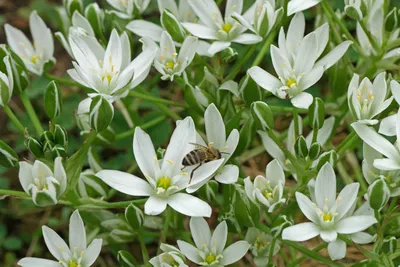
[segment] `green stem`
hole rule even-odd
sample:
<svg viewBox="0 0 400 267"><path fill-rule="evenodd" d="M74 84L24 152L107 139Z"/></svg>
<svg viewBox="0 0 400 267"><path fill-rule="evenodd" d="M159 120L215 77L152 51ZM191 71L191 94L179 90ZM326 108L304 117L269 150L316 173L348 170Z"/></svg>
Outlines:
<svg viewBox="0 0 400 267"><path fill-rule="evenodd" d="M269 51L270 46L273 42L278 32L278 29L276 29L270 33L267 38L263 46L255 59L252 64L252 66L258 66L262 60L267 51Z"/></svg>
<svg viewBox="0 0 400 267"><path fill-rule="evenodd" d="M80 208L95 208L102 209L121 208L125 208L131 204L132 203L139 205L145 204L144 203L148 200L146 199L141 199L128 201L114 202L108 202L100 200L88 198L89 199L79 199L77 207Z"/></svg>
<svg viewBox="0 0 400 267"><path fill-rule="evenodd" d="M25 129L21 122L18 119L11 109L7 105L3 107L5 112L18 129L23 135L25 133Z"/></svg>
<svg viewBox="0 0 400 267"><path fill-rule="evenodd" d="M366 34L369 40L369 41L374 49L379 55L380 52L380 47L371 33L367 28L364 21L362 19L359 23L361 27Z"/></svg>
<svg viewBox="0 0 400 267"><path fill-rule="evenodd" d="M339 157L343 155L343 153L353 145L358 139L358 137L354 131L352 131L340 144L337 148L337 153Z"/></svg>
<svg viewBox="0 0 400 267"><path fill-rule="evenodd" d="M23 198L30 198L30 196L26 193L22 191L9 190L5 189L0 189L0 196L13 196Z"/></svg>
<svg viewBox="0 0 400 267"><path fill-rule="evenodd" d="M274 252L277 239L275 238L273 238L270 248L269 254L269 258L268 263L271 264L273 259Z"/></svg>
<svg viewBox="0 0 400 267"><path fill-rule="evenodd" d="M378 221L377 226L377 240L374 246L374 251L379 253L382 245L383 243L384 234L382 228L381 222L380 219L380 215L378 210L374 210L374 215L377 221Z"/></svg>
<svg viewBox="0 0 400 267"><path fill-rule="evenodd" d="M287 245L288 246L294 248L295 250L300 252L306 256L318 261L326 264L330 266L342 266L322 256L317 253L302 246L296 242L285 240L281 240L282 243Z"/></svg>
<svg viewBox="0 0 400 267"><path fill-rule="evenodd" d="M167 235L169 227L173 213L172 214L170 207L169 209L168 205L165 211L165 219L163 223L163 226L161 234L159 241L157 253L158 255L160 251L160 246L161 244L166 242Z"/></svg>
<svg viewBox="0 0 400 267"><path fill-rule="evenodd" d="M141 125L140 126L141 129L144 130L152 127L165 120L167 118L163 115ZM134 134L135 128L133 128L117 135L116 136L116 140L120 140L131 136Z"/></svg>
<svg viewBox="0 0 400 267"><path fill-rule="evenodd" d="M317 140L319 129L318 127L313 130L312 143L311 144L315 143Z"/></svg>
<svg viewBox="0 0 400 267"><path fill-rule="evenodd" d="M293 113L295 108L296 107L281 106L277 106L269 105L269 109L270 108L272 112L287 113ZM297 109L298 113L307 113L310 112L306 109Z"/></svg>
<svg viewBox="0 0 400 267"><path fill-rule="evenodd" d="M43 129L39 119L29 99L25 93L26 92L22 92L20 95L21 100L37 132L40 136L43 133Z"/></svg>
<svg viewBox="0 0 400 267"><path fill-rule="evenodd" d="M295 137L296 139L299 135L299 130L300 132L299 125L298 111L296 107L294 107L293 110L293 115L294 125L295 133Z"/></svg>
<svg viewBox="0 0 400 267"><path fill-rule="evenodd" d="M129 127L132 128L134 127L134 124L128 110L122 101L120 99L115 102L117 107L120 111Z"/></svg>
<svg viewBox="0 0 400 267"><path fill-rule="evenodd" d="M288 267L293 267L299 264L303 261L307 259L308 258L304 256L292 262ZM314 252L318 252L323 249L327 247L328 245L328 243L324 243L320 245L313 249L311 250Z"/></svg>
<svg viewBox="0 0 400 267"><path fill-rule="evenodd" d="M143 261L146 267L147 263L148 265L149 259L149 254L147 250L146 246L144 242L143 233L139 232L138 234L138 238L139 240L142 253Z"/></svg>
<svg viewBox="0 0 400 267"><path fill-rule="evenodd" d="M224 82L230 80L234 79L236 76L240 71L243 65L244 66L252 56L256 50L257 46L258 45L254 44L246 51L245 56L241 59L236 61L236 62L229 74L224 80Z"/></svg>
<svg viewBox="0 0 400 267"><path fill-rule="evenodd" d="M160 104L176 106L185 108L189 108L189 105L185 103L180 103L173 101L160 98L156 97L146 94L141 93L136 91L130 91L129 94L131 96L141 99L149 101L154 103L158 103Z"/></svg>
<svg viewBox="0 0 400 267"><path fill-rule="evenodd" d="M49 79L54 80L60 83L66 85L71 86L84 87L72 80L67 78L58 77L48 73L45 73L44 76Z"/></svg>

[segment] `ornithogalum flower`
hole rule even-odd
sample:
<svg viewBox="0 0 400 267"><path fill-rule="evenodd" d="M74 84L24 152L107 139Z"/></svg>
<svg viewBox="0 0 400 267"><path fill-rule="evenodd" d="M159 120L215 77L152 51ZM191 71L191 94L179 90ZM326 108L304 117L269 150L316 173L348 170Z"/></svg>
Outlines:
<svg viewBox="0 0 400 267"><path fill-rule="evenodd" d="M289 16L295 13L300 12L304 10L308 9L320 3L323 0L290 0L288 4L288 8L287 15Z"/></svg>
<svg viewBox="0 0 400 267"><path fill-rule="evenodd" d="M196 14L193 11L188 2L188 0L179 0L179 5L176 4L176 0L157 0L159 11L161 15L165 9L167 9L181 22L194 22L196 18Z"/></svg>
<svg viewBox="0 0 400 267"><path fill-rule="evenodd" d="M397 114L394 114L382 119L380 125L379 129L379 133L382 134L389 136L396 136L396 130L397 124L396 126L397 120ZM393 96L397 103L398 105L400 102L400 85L397 81L393 80L390 83L390 88Z"/></svg>
<svg viewBox="0 0 400 267"><path fill-rule="evenodd" d="M319 172L316 179L314 194L315 198L314 202L300 192L296 192L296 200L302 212L311 222L301 223L284 229L282 233L282 238L287 240L298 241L305 241L319 235L325 242L330 243L328 250L329 254L332 259L339 259L343 257L342 249L344 241L338 241L338 234L353 234L361 232L378 222L372 215L349 215L354 209L355 204L359 187L359 183L353 183L345 186L336 198L336 177L332 166L327 162Z"/></svg>
<svg viewBox="0 0 400 267"><path fill-rule="evenodd" d="M214 175L216 181L225 184L231 184L236 182L239 176L239 168L234 164L223 165L227 162L234 152L239 142L239 132L235 129L232 130L228 137L226 137L226 131L224 122L220 113L214 104L210 104L206 110L204 116L207 141L208 143L205 142L199 134L197 134L196 142L200 145L205 146L210 145L220 151L223 162L216 173L207 177L204 176L200 177L194 177L191 182L189 187L187 188L187 192L191 193L197 190L211 179Z"/></svg>
<svg viewBox="0 0 400 267"><path fill-rule="evenodd" d="M0 106L4 106L7 105L12 96L14 85L14 80L12 71L11 60L10 56L5 56L7 57L2 58L6 68L6 73L4 73L0 71Z"/></svg>
<svg viewBox="0 0 400 267"><path fill-rule="evenodd" d="M50 29L46 25L36 11L32 11L29 21L30 29L33 39L33 45L22 31L8 24L5 25L5 30L7 38L7 41L12 50L21 58L26 67L30 72L39 76L43 74L45 65L50 62L55 63L55 58L53 57L54 49L53 37Z"/></svg>
<svg viewBox="0 0 400 267"><path fill-rule="evenodd" d="M250 247L250 244L246 241L238 241L226 248L225 247L227 239L228 231L227 225L225 221L221 222L216 228L213 234L211 235L210 229L207 223L203 218L193 217L190 221L190 229L195 246L192 245L184 241L178 240L178 246L182 253L191 261L202 266L226 266L238 261L245 255Z"/></svg>
<svg viewBox="0 0 400 267"><path fill-rule="evenodd" d="M181 251L175 247L167 244L161 244L160 248L162 252L161 254L151 259L150 259L149 263L154 267L188 267L188 266L185 262L187 261Z"/></svg>
<svg viewBox="0 0 400 267"><path fill-rule="evenodd" d="M273 240L273 237L258 229L254 227L250 227L246 233L245 240L251 244L251 251L254 256L254 262L256 266L263 267L268 264L270 251L272 247L271 245ZM279 252L280 248L279 242L277 242L274 248L273 255L275 255Z"/></svg>
<svg viewBox="0 0 400 267"><path fill-rule="evenodd" d="M197 38L190 36L186 37L180 49L179 53L177 53L175 45L171 37L168 32L164 31L161 38L160 45L157 55L154 62L155 67L162 75L163 80L169 79L173 82L174 76L181 76L185 70L187 66L191 63L195 55L197 43Z"/></svg>
<svg viewBox="0 0 400 267"><path fill-rule="evenodd" d="M133 18L135 14L142 14L147 8L151 1L149 0L107 0L107 1L115 10L110 11L110 13L112 13L123 19L128 19Z"/></svg>
<svg viewBox="0 0 400 267"><path fill-rule="evenodd" d="M380 170L374 167L374 161L378 159L382 159L382 154L377 151L365 143L364 143L363 147L363 151L364 159L362 163L362 169L365 180L370 184L374 183L377 179L384 178L389 186L391 197L400 196L400 170L396 170L390 171Z"/></svg>
<svg viewBox="0 0 400 267"><path fill-rule="evenodd" d="M232 16L233 13L242 14L243 4L243 0L231 0L227 1L224 18L222 16L220 11L214 0L188 0L191 7L199 18L201 23L192 23L186 22L182 24L191 34L205 40L214 40L208 50L209 54L212 55L229 47L232 42L249 45L250 44L254 44L259 42L263 39L255 34L243 33L248 29L244 27L236 20ZM254 9L251 9L243 15L246 19L252 16Z"/></svg>
<svg viewBox="0 0 400 267"><path fill-rule="evenodd" d="M327 23L323 25L304 37L305 25L305 19L303 13L297 13L291 21L286 37L282 27L279 36L279 48L273 45L271 47L271 55L274 68L279 77L277 78L260 68L256 66L249 69L248 73L251 77L258 85L282 99L291 99L292 104L296 107L301 108L308 108L311 104L313 100L312 95L304 91L312 86L319 81L325 71L333 65L344 55L351 43L350 41L346 41L337 46L326 55L320 58L328 43L329 39L329 27Z"/></svg>
<svg viewBox="0 0 400 267"><path fill-rule="evenodd" d="M373 165L376 168L383 171L393 171L400 170L400 152L399 148L400 140L400 111L396 116L396 123L395 125L397 133L396 137L397 139L394 144L393 144L384 137L376 132L374 129L367 126L358 122L352 124L353 128L359 137L367 144L380 153L386 157L384 158L379 158L374 160Z"/></svg>
<svg viewBox="0 0 400 267"><path fill-rule="evenodd" d="M62 164L62 157L56 157L54 164L54 172L45 164L37 159L33 165L24 161L20 162L19 177L20 182L25 192L31 196L34 203L39 206L55 205L58 201L60 197L64 192L67 186L67 178L66 173Z"/></svg>
<svg viewBox="0 0 400 267"><path fill-rule="evenodd" d="M83 40L89 43L90 46L101 46L95 37L94 31L91 25L87 19L81 14L77 11L75 11L71 18L72 24L68 31L68 37L64 36L61 32L56 32L55 35L59 40L70 56L74 58L69 41L69 36L79 36Z"/></svg>
<svg viewBox="0 0 400 267"><path fill-rule="evenodd" d="M100 253L102 245L102 239L94 239L90 245L87 245L85 226L77 209L70 217L69 232L70 235L69 240L69 247L65 242L55 231L46 226L42 227L43 234L46 245L50 252L57 260L56 261L38 258L28 257L21 259L17 264L23 267L36 267L40 266L53 267L89 267L95 262Z"/></svg>
<svg viewBox="0 0 400 267"><path fill-rule="evenodd" d="M392 103L393 97L386 99L387 91L387 85L384 71L375 78L373 84L368 78L364 78L360 83L358 74L354 74L349 86L347 96L348 94L348 103L350 110L355 118L361 123L364 123L370 125L378 124L378 120L374 119L375 117L387 108Z"/></svg>
<svg viewBox="0 0 400 267"><path fill-rule="evenodd" d="M188 187L191 173L182 171L182 160L187 153L195 148L191 143L195 143L195 130L193 120L189 117L178 124L172 135L171 139L164 156L162 160L158 160L154 147L149 136L137 126L135 131L133 145L133 151L138 165L147 181L137 177L131 174L112 170L103 170L95 174L111 187L123 193L134 196L149 196L144 208L146 215L157 215L163 212L168 205L177 211L188 216L200 216L209 217L211 214L211 207L205 202L195 197L185 193L180 192ZM212 161L204 164L193 173L192 180L202 180L212 175L220 166L223 162L223 159Z"/></svg>
<svg viewBox="0 0 400 267"><path fill-rule="evenodd" d="M285 176L282 168L279 162L275 159L268 164L266 168L266 178L260 175L255 178L253 183L249 177L244 180L245 190L247 195L249 199L257 205L263 205L268 208L268 212L272 212L278 207L280 203L284 203L287 199L283 198L283 193L285 182Z"/></svg>
<svg viewBox="0 0 400 267"><path fill-rule="evenodd" d="M111 100L124 96L147 77L151 67L157 50L157 46L153 41L148 38L142 38L143 48L143 52L131 62L131 49L129 39L125 32L120 37L115 29L111 33L110 40L106 50L96 42L90 43L80 36L69 36L69 43L76 62L73 62L74 69L69 70L68 74L78 83L94 90L96 93L89 96L93 96L100 94Z"/></svg>
<svg viewBox="0 0 400 267"><path fill-rule="evenodd" d="M254 10L249 19L237 13L233 13L232 17L239 21L241 25L259 36L264 37L270 33L271 31L280 20L283 14L283 8L276 9L276 5L275 0L257 0L251 8L251 9L245 13L248 17L250 10Z"/></svg>

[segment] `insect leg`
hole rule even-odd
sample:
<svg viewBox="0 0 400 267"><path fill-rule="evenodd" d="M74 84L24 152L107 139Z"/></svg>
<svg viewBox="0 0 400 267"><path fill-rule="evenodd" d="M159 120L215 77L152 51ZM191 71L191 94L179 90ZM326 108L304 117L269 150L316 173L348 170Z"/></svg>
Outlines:
<svg viewBox="0 0 400 267"><path fill-rule="evenodd" d="M202 164L201 162L199 165L192 170L190 177L189 184L190 184L194 173Z"/></svg>

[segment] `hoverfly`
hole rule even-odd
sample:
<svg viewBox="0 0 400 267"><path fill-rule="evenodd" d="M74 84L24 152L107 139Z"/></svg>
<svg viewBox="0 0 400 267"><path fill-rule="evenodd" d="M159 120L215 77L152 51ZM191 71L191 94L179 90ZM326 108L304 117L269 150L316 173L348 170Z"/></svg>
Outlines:
<svg viewBox="0 0 400 267"><path fill-rule="evenodd" d="M208 144L208 146L204 146L199 144L193 143L189 143L197 147L193 150L186 154L182 161L183 166L182 171L185 167L197 165L198 164L192 171L190 177L190 182L192 178L194 171L198 169L203 163L209 162L215 160L221 159L221 154L228 154L230 153L222 152L212 146L213 143Z"/></svg>

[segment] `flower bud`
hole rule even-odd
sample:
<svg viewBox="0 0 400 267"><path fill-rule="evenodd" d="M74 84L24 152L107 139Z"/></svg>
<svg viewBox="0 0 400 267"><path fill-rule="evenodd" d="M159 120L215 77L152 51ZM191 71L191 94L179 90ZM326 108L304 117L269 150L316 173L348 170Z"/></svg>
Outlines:
<svg viewBox="0 0 400 267"><path fill-rule="evenodd" d="M273 129L274 127L274 119L273 114L271 110L267 104L261 101L257 101L251 104L251 112L255 122L258 128L264 130L264 131Z"/></svg>
<svg viewBox="0 0 400 267"><path fill-rule="evenodd" d="M38 140L32 137L28 137L26 143L27 148L28 148L33 155L37 158L43 158L44 156L44 151L42 143Z"/></svg>
<svg viewBox="0 0 400 267"><path fill-rule="evenodd" d="M245 103L249 106L254 102L263 100L262 99L262 94L258 86L254 81L252 78L251 80L247 74L241 81L239 86L239 90L242 94L242 97Z"/></svg>
<svg viewBox="0 0 400 267"><path fill-rule="evenodd" d="M52 157L55 158L60 157L64 157L62 158L66 157L66 152L64 146L62 146L57 144L51 148Z"/></svg>
<svg viewBox="0 0 400 267"><path fill-rule="evenodd" d="M92 27L97 37L98 36L103 36L104 15L104 13L97 3L93 3L89 5L88 5L85 10L85 16L88 20Z"/></svg>
<svg viewBox="0 0 400 267"><path fill-rule="evenodd" d="M379 210L386 205L390 197L390 190L384 178L382 177L372 183L368 188L367 195L368 201L372 209L377 210Z"/></svg>
<svg viewBox="0 0 400 267"><path fill-rule="evenodd" d="M114 110L112 104L106 99L99 95L95 97L91 101L90 108L89 121L92 128L96 130L97 133L101 132L106 129L110 124L113 118L114 114Z"/></svg>
<svg viewBox="0 0 400 267"><path fill-rule="evenodd" d="M186 35L185 31L180 23L177 18L173 15L171 11L167 9L164 9L163 13L161 15L161 23L164 29L169 33L173 40L177 42L178 43L183 43L184 40Z"/></svg>
<svg viewBox="0 0 400 267"><path fill-rule="evenodd" d="M103 198L107 197L107 191L108 189L103 181L94 174L93 170L89 169L87 169L80 174L79 177L78 183L75 190L78 196L82 198ZM91 158L89 155L88 160L90 165L94 165L92 164L91 163Z"/></svg>
<svg viewBox="0 0 400 267"><path fill-rule="evenodd" d="M354 5L346 5L344 10L345 10L346 15L352 19L358 21L362 20L363 16L361 11L360 8L353 4Z"/></svg>
<svg viewBox="0 0 400 267"><path fill-rule="evenodd" d="M336 151L332 150L331 151L323 153L320 158L318 163L317 168L319 171L327 162L330 163L333 167L337 163L338 157Z"/></svg>
<svg viewBox="0 0 400 267"><path fill-rule="evenodd" d="M295 145L295 151L296 155L302 158L306 158L309 152L308 151L307 143L305 138L303 136L299 136L296 140Z"/></svg>
<svg viewBox="0 0 400 267"><path fill-rule="evenodd" d="M43 145L43 151L50 150L52 150L52 148L54 145L54 138L53 134L49 131L44 131L41 136L40 139L40 140Z"/></svg>
<svg viewBox="0 0 400 267"><path fill-rule="evenodd" d="M293 224L286 215L279 215L274 221L271 226L271 233L275 238L281 235L282 231Z"/></svg>
<svg viewBox="0 0 400 267"><path fill-rule="evenodd" d="M78 11L80 13L82 13L83 9L83 4L82 0L64 0L64 6L69 16L71 17L75 11Z"/></svg>
<svg viewBox="0 0 400 267"><path fill-rule="evenodd" d="M127 221L135 231L136 231L142 228L144 221L144 216L143 212L139 208L132 204L131 204L126 208L125 213L125 218Z"/></svg>
<svg viewBox="0 0 400 267"><path fill-rule="evenodd" d="M128 252L123 250L120 250L117 255L117 259L119 263L119 266L124 267L133 267L137 266L135 258Z"/></svg>
<svg viewBox="0 0 400 267"><path fill-rule="evenodd" d="M320 98L316 97L317 98L314 98L313 102L310 107L309 110L310 124L311 128L315 129L319 129L323 126L324 122L325 114L325 108L324 103Z"/></svg>
<svg viewBox="0 0 400 267"><path fill-rule="evenodd" d="M398 24L398 12L397 7L394 7L387 15L385 19L385 27L386 31L387 31L391 32L397 28Z"/></svg>
<svg viewBox="0 0 400 267"><path fill-rule="evenodd" d="M322 149L320 144L318 142L314 142L316 143L313 143L310 147L308 155L311 160L314 160L318 158L320 154Z"/></svg>
<svg viewBox="0 0 400 267"><path fill-rule="evenodd" d="M223 61L223 62L227 63L231 63L231 62L235 61L238 55L237 51L234 49L230 47L229 47L225 49L221 52L221 57Z"/></svg>
<svg viewBox="0 0 400 267"><path fill-rule="evenodd" d="M4 63L6 68L6 72L4 73L0 72L1 73L0 78L0 106L4 106L7 105L12 96L14 85L13 73L11 67L11 57L9 56L5 56L3 60Z"/></svg>
<svg viewBox="0 0 400 267"><path fill-rule="evenodd" d="M4 58L7 56L11 57L9 63L10 61L11 73L7 69L6 63L5 61L1 62L0 60L0 71L10 73L12 74L13 78L13 91L19 93L23 92L28 86L29 84L29 76L24 66L24 64L20 58L5 45L4 44L0 44L0 58Z"/></svg>
<svg viewBox="0 0 400 267"><path fill-rule="evenodd" d="M9 146L4 142L0 140L0 165L7 168L14 167L18 166L18 156L16 152Z"/></svg>
<svg viewBox="0 0 400 267"><path fill-rule="evenodd" d="M382 251L383 253L388 254L393 254L397 249L397 241L395 237L393 236L389 237L387 237L383 240Z"/></svg>
<svg viewBox="0 0 400 267"><path fill-rule="evenodd" d="M55 144L57 144L62 146L65 148L67 147L68 141L68 135L66 129L61 126L57 124L54 128L54 134L53 132Z"/></svg>
<svg viewBox="0 0 400 267"><path fill-rule="evenodd" d="M61 91L57 83L53 80L48 85L45 91L44 99L45 109L47 116L51 119L55 118L59 116L62 110L62 98Z"/></svg>

